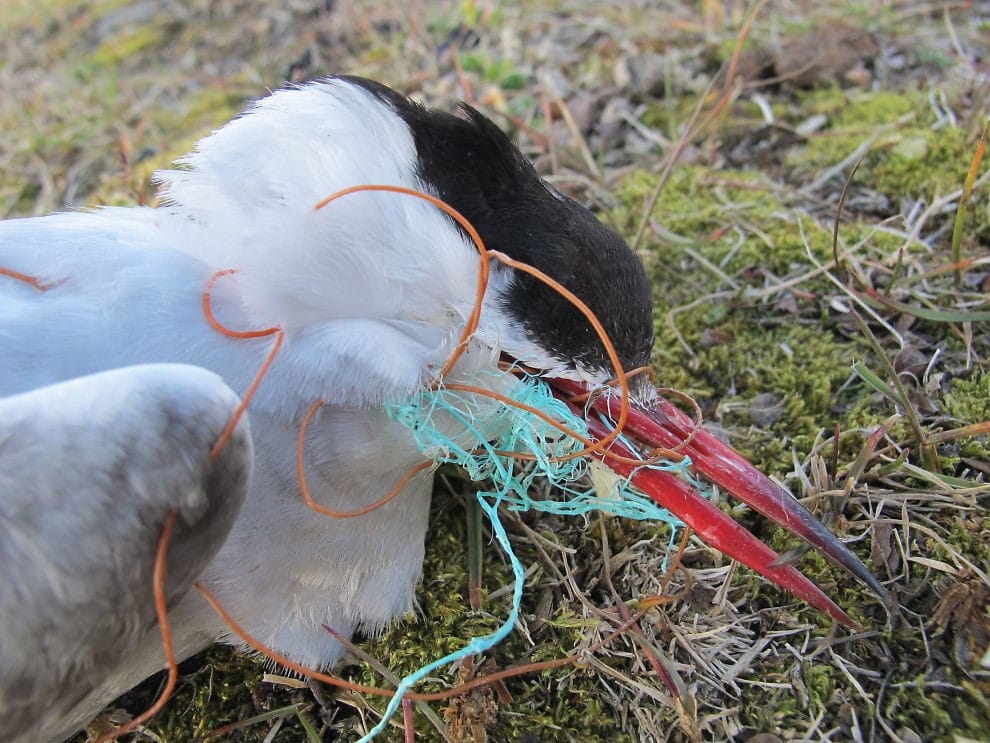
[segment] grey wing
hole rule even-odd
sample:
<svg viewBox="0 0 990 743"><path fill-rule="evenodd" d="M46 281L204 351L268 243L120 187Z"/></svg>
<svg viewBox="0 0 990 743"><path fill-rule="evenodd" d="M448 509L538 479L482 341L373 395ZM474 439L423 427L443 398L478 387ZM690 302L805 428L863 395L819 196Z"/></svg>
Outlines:
<svg viewBox="0 0 990 743"><path fill-rule="evenodd" d="M168 552L166 590L170 604L175 603L190 587L224 541L246 495L254 453L247 421L243 418L215 462L208 455L240 400L215 374L191 365L163 364L116 369L0 399L0 741L57 740L73 732L100 709L79 709L85 699L149 632L157 632L151 581L156 548L167 514L174 510L178 516Z"/></svg>

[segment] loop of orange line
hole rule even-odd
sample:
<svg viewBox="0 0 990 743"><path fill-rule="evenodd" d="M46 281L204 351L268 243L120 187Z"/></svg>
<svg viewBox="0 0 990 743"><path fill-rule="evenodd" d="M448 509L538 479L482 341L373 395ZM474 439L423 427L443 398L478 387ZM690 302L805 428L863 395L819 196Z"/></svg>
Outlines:
<svg viewBox="0 0 990 743"><path fill-rule="evenodd" d="M343 519L359 517L378 509L395 498L416 474L436 465L431 459L410 467L397 483L386 495L372 503L352 511L339 511L320 505L313 499L306 482L304 464L304 453L306 432L313 416L325 403L321 400L317 400L310 406L305 415L298 433L296 458L297 476L302 497L308 507L320 514L339 519Z"/></svg>
<svg viewBox="0 0 990 743"><path fill-rule="evenodd" d="M214 273L209 279L202 295L202 305L205 317L212 328L226 336L237 339L250 339L276 335L275 340L261 367L243 395L239 403L220 436L214 444L209 454L210 462L215 461L232 435L235 428L245 412L260 384L269 370L282 346L284 339L284 332L278 326L254 331L238 331L227 328L216 319L212 309L211 295L214 285L219 278L237 273L236 269L223 269Z"/></svg>
<svg viewBox="0 0 990 743"><path fill-rule="evenodd" d="M478 280L474 305L460 336L457 344L437 376L437 380L441 380L450 373L457 361L466 349L479 323L483 305L484 294L489 280L490 270L489 258L491 254L477 230L465 216L441 199L421 191L406 187L383 184L363 184L339 190L319 201L314 207L314 211L319 210L341 197L358 192L389 192L414 197L434 205L456 221L467 233L480 254Z"/></svg>
<svg viewBox="0 0 990 743"><path fill-rule="evenodd" d="M237 274L237 269L222 269L214 273L208 281L202 296L203 311L209 324L220 333L229 337L243 339L256 338L271 335L280 331L279 327L272 327L260 330L250 331L238 331L230 329L223 325L216 319L212 309L211 293L215 284L222 276Z"/></svg>
<svg viewBox="0 0 990 743"><path fill-rule="evenodd" d="M153 590L155 610L161 636L168 673L165 687L156 702L141 714L124 725L98 739L96 743L108 743L135 729L156 715L169 700L177 684L178 670L168 616L167 602L165 592L165 565L169 543L178 514L173 510L168 513L157 545L153 573Z"/></svg>
<svg viewBox="0 0 990 743"><path fill-rule="evenodd" d="M689 445L696 437L703 424L703 415L699 403L689 394L673 388L665 387L658 390L661 394L679 398L690 406L695 414L695 416L692 420L693 425L690 431L677 445L672 448L672 451L678 452Z"/></svg>

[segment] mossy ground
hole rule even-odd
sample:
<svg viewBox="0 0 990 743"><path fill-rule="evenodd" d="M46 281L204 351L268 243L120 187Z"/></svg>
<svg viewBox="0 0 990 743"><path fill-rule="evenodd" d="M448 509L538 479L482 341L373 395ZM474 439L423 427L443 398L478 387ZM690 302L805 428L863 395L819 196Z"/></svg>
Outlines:
<svg viewBox="0 0 990 743"><path fill-rule="evenodd" d="M882 41L871 81L796 88L744 79L729 104L684 151L638 245L657 291L655 370L661 383L690 393L739 450L823 514L897 596L904 610L889 626L878 603L828 562L808 554L799 565L869 631L851 639L810 609L692 541L665 593L681 597L644 617L643 630L689 691L680 708L645 663L643 645L624 635L579 668L562 668L507 680L507 698L486 691L473 707L451 706L446 725L467 740L538 741L746 739L758 731L803 740L985 738L990 722L987 670L978 664L986 648L990 521L984 515L990 443L984 434L940 443L941 473L924 472L910 425L902 419L875 449L864 449L869 435L896 407L851 370L858 361L889 383L884 358L895 367L925 435L990 420L989 323L967 321L960 313L985 311L990 214L986 177L978 182L963 229L962 256L974 261L958 286L949 267L952 216L987 110L990 88L975 59L990 21L952 15L952 29L922 4L843 3L832 15L859 19ZM369 75L449 108L467 80L480 106L516 131L527 154L552 163L547 174L561 189L596 202L602 217L633 238L671 142L679 136L718 65L731 57L742 4L718 2L651 9L573 2L503 6L481 2L402 4L204 2L179 8L137 1L14 0L0 15L3 49L0 67L0 215L21 217L71 205L154 202L149 176L283 77L343 72ZM669 534L653 525L527 517L507 523L528 575L521 628L487 658L492 668L559 657L607 636L617 614L607 575L622 602L658 592ZM483 611L468 608L463 502L472 487L449 474L457 494L437 493L420 598L422 614L361 645L400 676L495 625L505 613L509 568L494 547L486 552ZM353 740L376 720L377 698L320 708L309 692L263 681L261 665L229 650L215 649L187 663L177 697L147 727L163 741L185 742L223 725L298 702L306 711L285 716L275 741L307 741L306 727L321 729L326 740ZM626 110L654 139L595 120L579 125L591 162L565 121L544 117L560 78L573 91L629 98ZM659 100L613 85L613 69L625 54L674 54L680 62ZM767 47L778 35L818 28L825 18L786 2L759 17L748 44ZM795 546L786 533L735 507L745 524L780 551ZM861 154L839 221L837 267L831 233L843 184ZM139 712L158 691L155 679L130 696L126 708ZM271 720L230 733L230 740L262 741ZM367 665L342 669L356 681L384 683ZM416 713L420 740L440 740L442 735ZM462 43L463 81L454 72L453 43ZM867 339L849 309L856 308L877 340ZM951 319L932 319L910 308L951 312ZM613 558L603 559L602 526ZM394 727L383 739L403 739Z"/></svg>

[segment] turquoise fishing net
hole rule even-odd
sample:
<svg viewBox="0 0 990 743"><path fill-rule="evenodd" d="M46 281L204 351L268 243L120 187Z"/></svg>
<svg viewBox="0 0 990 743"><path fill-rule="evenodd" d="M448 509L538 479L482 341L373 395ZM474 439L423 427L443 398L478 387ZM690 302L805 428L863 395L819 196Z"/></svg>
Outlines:
<svg viewBox="0 0 990 743"><path fill-rule="evenodd" d="M511 610L502 625L490 634L472 638L463 647L418 669L401 680L380 722L360 741L370 741L382 731L398 708L405 693L434 670L473 655L484 653L507 636L519 617L525 570L515 554L500 518L499 508L520 511L534 510L563 515L584 515L596 510L631 519L660 521L677 528L683 524L673 515L633 488L626 479L615 478L605 494L587 485L589 466L586 456L560 462L560 458L582 450L585 446L528 410L478 394L442 387L423 390L411 399L386 407L389 416L409 429L423 455L439 463L453 463L463 468L474 482L491 482L491 489L475 494L490 523L493 535L509 559L514 577ZM499 391L516 401L541 412L588 439L587 425L562 402L554 397L546 383L535 377L516 378L504 373L482 372L473 384ZM689 459L678 462L652 464L648 467L681 473L688 478ZM530 462L519 462L511 453L529 454L536 458ZM532 487L537 478L548 481L553 487L546 489ZM547 499L532 497L537 490L553 495Z"/></svg>

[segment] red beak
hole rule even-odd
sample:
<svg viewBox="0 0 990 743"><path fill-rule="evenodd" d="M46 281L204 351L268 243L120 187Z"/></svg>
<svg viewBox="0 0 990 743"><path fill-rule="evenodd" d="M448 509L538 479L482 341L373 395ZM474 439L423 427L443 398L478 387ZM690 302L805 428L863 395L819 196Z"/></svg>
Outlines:
<svg viewBox="0 0 990 743"><path fill-rule="evenodd" d="M715 484L813 546L862 582L889 607L890 598L885 589L860 560L793 497L760 472L737 452L700 427L673 404L657 395L655 400L642 404L631 401L623 435L597 456L620 476L629 477L636 487L679 518L711 546L748 566L848 627L858 628L857 624L815 584L705 498L689 483L668 472L641 467L611 458L610 454L632 459L644 459L643 454L631 450L632 441L650 451L659 447L677 450L691 459L692 473ZM554 379L549 383L586 422L593 437L600 440L612 432L620 401L617 393L592 394L589 404L576 404L573 400L590 392L588 386L568 380Z"/></svg>

